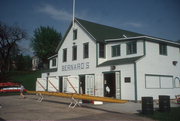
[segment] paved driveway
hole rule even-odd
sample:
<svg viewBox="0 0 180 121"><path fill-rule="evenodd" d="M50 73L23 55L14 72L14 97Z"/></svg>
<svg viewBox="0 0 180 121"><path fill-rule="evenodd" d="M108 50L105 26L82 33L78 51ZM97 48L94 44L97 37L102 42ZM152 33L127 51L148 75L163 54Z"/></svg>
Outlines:
<svg viewBox="0 0 180 121"><path fill-rule="evenodd" d="M41 103L36 100L37 97L34 95L27 95L26 97L28 98L24 99L23 99L19 96L0 96L0 103L2 106L0 109L0 119L9 120L116 120L135 121L139 120L144 121L151 121L151 119L148 119L144 117L140 117L136 114L134 114L135 109L132 107L133 103L122 104L105 103L105 104L97 106L95 106L91 104L82 105L81 107L77 107L73 109L72 108L68 108L68 106L71 100L66 98L57 97L49 96L45 96L45 98ZM141 106L139 105L141 104L136 104L137 107ZM138 113L137 110L136 113ZM126 107L129 106L128 108Z"/></svg>

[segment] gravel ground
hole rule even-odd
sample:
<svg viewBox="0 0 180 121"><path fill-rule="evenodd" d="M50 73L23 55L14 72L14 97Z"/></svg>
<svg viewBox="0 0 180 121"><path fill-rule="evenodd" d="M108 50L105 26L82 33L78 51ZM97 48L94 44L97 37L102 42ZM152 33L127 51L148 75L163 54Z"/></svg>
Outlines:
<svg viewBox="0 0 180 121"><path fill-rule="evenodd" d="M71 101L71 99L58 97L50 96L45 96L43 101L38 103L36 95L26 95L26 99L22 99L20 96L16 95L17 96L0 96L0 120L112 120L133 121L151 121L153 120L147 118L138 116L137 114L141 107L140 103L137 103L129 102L125 104L105 103L103 105L83 104L80 107L78 106L73 109L68 107Z"/></svg>

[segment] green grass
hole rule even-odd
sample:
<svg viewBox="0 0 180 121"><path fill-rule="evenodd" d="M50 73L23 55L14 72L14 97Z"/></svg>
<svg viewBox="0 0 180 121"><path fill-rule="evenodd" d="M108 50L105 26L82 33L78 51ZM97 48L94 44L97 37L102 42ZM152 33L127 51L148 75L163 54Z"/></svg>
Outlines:
<svg viewBox="0 0 180 121"><path fill-rule="evenodd" d="M35 90L36 82L37 78L40 78L41 76L41 71L34 71L26 72L22 72L16 71L18 72L11 72L9 75L10 79L14 81L14 82L18 82L22 83L25 88L29 90L33 91Z"/></svg>
<svg viewBox="0 0 180 121"><path fill-rule="evenodd" d="M180 107L175 107L177 108L171 108L171 111L169 112L163 112L155 111L153 115L144 115L140 114L141 116L145 116L155 120L162 121L180 121Z"/></svg>

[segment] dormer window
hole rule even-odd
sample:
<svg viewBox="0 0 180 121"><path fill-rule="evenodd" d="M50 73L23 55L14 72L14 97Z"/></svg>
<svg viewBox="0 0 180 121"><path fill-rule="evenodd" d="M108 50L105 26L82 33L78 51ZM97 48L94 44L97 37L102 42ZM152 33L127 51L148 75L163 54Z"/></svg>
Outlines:
<svg viewBox="0 0 180 121"><path fill-rule="evenodd" d="M52 59L52 66L55 67L56 65L56 58Z"/></svg>
<svg viewBox="0 0 180 121"><path fill-rule="evenodd" d="M134 54L138 53L137 52L137 45L136 41L132 41L134 42L128 42L127 45L127 49L126 47L127 51L127 55Z"/></svg>
<svg viewBox="0 0 180 121"><path fill-rule="evenodd" d="M73 40L76 40L77 38L77 29L73 30Z"/></svg>

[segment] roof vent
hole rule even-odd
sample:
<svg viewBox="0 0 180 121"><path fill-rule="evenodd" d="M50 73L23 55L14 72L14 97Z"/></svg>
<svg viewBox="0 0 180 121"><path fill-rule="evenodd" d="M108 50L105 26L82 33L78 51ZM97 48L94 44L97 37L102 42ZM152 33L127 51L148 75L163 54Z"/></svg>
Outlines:
<svg viewBox="0 0 180 121"><path fill-rule="evenodd" d="M123 34L123 37L126 38L127 38L127 36Z"/></svg>

